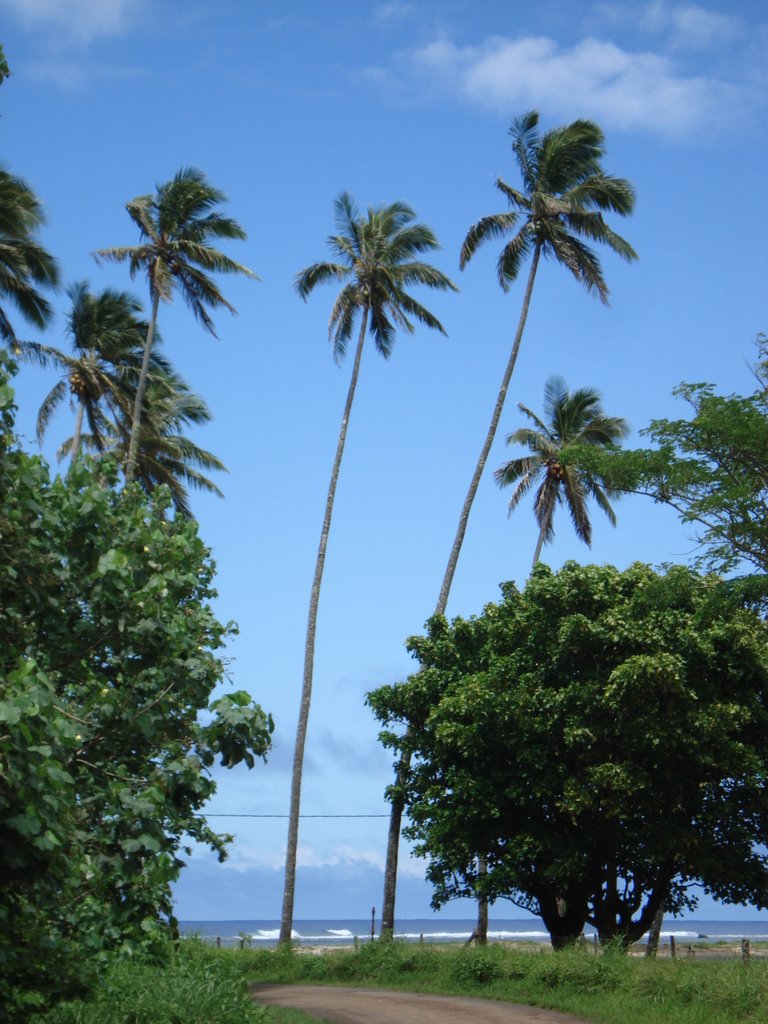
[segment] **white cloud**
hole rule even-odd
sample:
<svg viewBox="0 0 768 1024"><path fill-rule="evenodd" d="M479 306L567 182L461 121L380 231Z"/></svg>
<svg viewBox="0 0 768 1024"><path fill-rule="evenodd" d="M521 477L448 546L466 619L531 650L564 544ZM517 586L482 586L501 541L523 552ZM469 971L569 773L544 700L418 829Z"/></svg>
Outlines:
<svg viewBox="0 0 768 1024"><path fill-rule="evenodd" d="M82 60L72 61L53 58L47 60L31 62L27 70L30 78L40 82L49 82L66 91L75 90L94 80L134 79L146 75L147 71L141 68L115 65L99 66Z"/></svg>
<svg viewBox="0 0 768 1024"><path fill-rule="evenodd" d="M374 13L373 19L375 23L384 24L400 23L411 19L415 13L414 5L400 0L391 0L391 2L386 2L377 7Z"/></svg>
<svg viewBox="0 0 768 1024"><path fill-rule="evenodd" d="M655 0L640 11L648 28L656 31L669 33L671 45L680 49L704 49L716 43L721 43L724 38L738 35L742 24L738 19L694 5L669 5L660 0Z"/></svg>
<svg viewBox="0 0 768 1024"><path fill-rule="evenodd" d="M670 58L650 52L630 52L611 42L588 37L568 49L549 37L532 36L516 38L491 37L478 46L459 46L441 39L411 53L411 70L431 86L456 93L471 102L504 112L534 106L554 115L594 117L603 124L627 130L638 129L671 136L710 129L739 101L739 90L735 85L702 76L688 76L678 73Z"/></svg>
<svg viewBox="0 0 768 1024"><path fill-rule="evenodd" d="M26 26L33 29L61 33L71 39L84 44L98 37L117 35L126 31L130 26L130 19L141 5L142 0L0 0L0 9L13 13Z"/></svg>

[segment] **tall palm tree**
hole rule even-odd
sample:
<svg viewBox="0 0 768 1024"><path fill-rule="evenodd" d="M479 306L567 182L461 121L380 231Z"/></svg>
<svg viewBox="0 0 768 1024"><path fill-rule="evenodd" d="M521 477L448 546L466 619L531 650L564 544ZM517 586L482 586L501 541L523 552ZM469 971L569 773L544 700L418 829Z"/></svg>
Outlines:
<svg viewBox="0 0 768 1024"><path fill-rule="evenodd" d="M439 247L434 235L427 226L414 222L415 212L402 202L370 209L362 216L346 191L334 202L338 233L327 240L335 261L314 263L296 275L295 288L305 301L317 284L336 281L345 282L333 305L328 325L335 359L343 358L357 318L359 327L351 377L344 408L328 490L309 605L301 702L294 751L280 944L289 944L292 929L303 757L311 697L318 604L336 488L366 335L370 331L377 351L386 358L391 354L398 328L412 334L415 321L446 334L439 320L405 290L412 285L457 290L446 275L417 257Z"/></svg>
<svg viewBox="0 0 768 1024"><path fill-rule="evenodd" d="M474 498L493 443L523 335L535 278L542 255L550 257L570 271L579 283L607 304L608 293L599 258L587 242L602 242L626 261L637 259L634 249L604 222L603 211L628 216L634 207L634 189L627 180L610 176L603 171L604 137L600 128L589 120L578 120L540 135L538 111L531 111L514 120L509 131L523 186L519 191L499 178L495 184L509 202L510 210L482 218L469 229L462 247L459 264L463 270L478 248L487 241L512 235L498 258L497 273L500 286L505 293L518 276L527 258L532 257L517 327L490 422L461 512L434 614L444 615ZM394 929L394 910L400 828L404 803L399 793L408 769L409 758L403 754L391 803L382 915L382 932Z"/></svg>
<svg viewBox="0 0 768 1024"><path fill-rule="evenodd" d="M46 328L52 314L51 306L37 288L44 287L55 288L58 284L58 268L55 260L35 238L36 233L45 221L42 205L30 187L21 179L4 170L0 170L0 297L10 300L27 322L40 329ZM6 310L0 305L0 338L16 347L17 337Z"/></svg>
<svg viewBox="0 0 768 1024"><path fill-rule="evenodd" d="M234 314L236 310L223 296L210 273L240 273L252 278L257 277L249 268L233 260L211 245L211 239L246 239L245 232L238 222L221 214L216 208L228 197L209 183L202 172L192 167L179 171L171 181L158 186L154 195L140 196L126 204L127 212L139 229L141 238L140 245L102 249L95 254L98 261L128 262L131 278L141 271L146 273L149 287L151 311L132 419L132 428L125 470L126 481L130 483L136 475L139 438L148 370L155 334L160 300L170 302L176 287L206 331L216 336L209 309L225 308Z"/></svg>
<svg viewBox="0 0 768 1024"><path fill-rule="evenodd" d="M166 368L149 376L145 397L145 408L139 435L135 479L148 494L163 484L169 488L175 512L188 518L192 516L187 486L223 497L221 489L204 474L213 470L227 473L226 466L212 453L200 447L182 433L185 427L205 425L213 416L202 397L192 392L187 383L174 370ZM83 440L86 447L114 455L123 466L127 458L131 432L130 411L109 421L102 417L99 427L107 442L100 447L95 443L93 435L85 435ZM59 448L59 456L68 454L74 442L71 438Z"/></svg>
<svg viewBox="0 0 768 1024"><path fill-rule="evenodd" d="M43 401L37 419L37 437L41 441L55 412L69 391L76 404L75 432L69 450L74 461L80 451L80 439L84 418L91 433L91 443L99 452L105 448L106 438L102 428L107 415L128 417L132 408L148 323L141 316L141 303L131 294L108 289L93 293L87 282L77 282L66 291L72 304L67 317L65 332L73 349L71 354L49 345L26 341L16 342L22 358L45 366L53 363L63 374ZM167 364L156 352L152 357L151 368L155 373Z"/></svg>
<svg viewBox="0 0 768 1024"><path fill-rule="evenodd" d="M615 495L594 475L562 460L563 449L571 445L611 446L629 433L629 426L623 418L606 416L602 410L599 392L592 388L582 388L570 393L563 378L554 374L546 381L544 393L545 419L541 418L524 404L518 402L518 408L533 422L534 427L523 427L508 435L506 443L525 446L531 454L508 461L495 472L495 478L501 487L516 484L509 505L510 514L529 491L538 484L534 501L534 513L540 530L533 558L533 567L539 562L543 545L554 539L554 513L558 504L565 504L569 511L576 534L580 540L591 547L591 523L586 500L591 496L615 527L616 518L608 498Z"/></svg>

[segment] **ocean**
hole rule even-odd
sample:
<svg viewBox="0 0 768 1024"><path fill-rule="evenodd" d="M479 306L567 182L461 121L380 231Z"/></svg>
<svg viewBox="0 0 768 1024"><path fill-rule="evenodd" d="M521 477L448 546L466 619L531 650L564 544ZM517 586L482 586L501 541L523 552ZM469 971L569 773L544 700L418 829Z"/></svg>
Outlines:
<svg viewBox="0 0 768 1024"><path fill-rule="evenodd" d="M222 946L237 946L242 940L253 948L268 948L277 945L280 922L276 920L232 920L228 921L180 921L182 935L200 937L205 941L213 943L219 940ZM735 942L747 937L754 942L768 942L768 921L709 921L693 919L683 920L668 919L662 932L662 944L672 936L680 943L701 942ZM371 939L371 920L348 919L344 920L298 920L294 922L293 940L298 944L334 947ZM394 936L401 941L435 943L466 942L473 930L475 922L469 919L434 919L427 918L398 921ZM534 943L547 943L549 937L541 922L534 919L493 919L489 922L488 941L526 941ZM594 933L587 927L584 934L589 938ZM374 933L378 937L378 922Z"/></svg>

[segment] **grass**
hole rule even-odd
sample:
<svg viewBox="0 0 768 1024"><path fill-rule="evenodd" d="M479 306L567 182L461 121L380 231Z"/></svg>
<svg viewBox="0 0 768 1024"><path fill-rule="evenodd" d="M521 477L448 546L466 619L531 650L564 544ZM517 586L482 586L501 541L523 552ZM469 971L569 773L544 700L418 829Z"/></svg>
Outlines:
<svg viewBox="0 0 768 1024"><path fill-rule="evenodd" d="M41 1019L41 1024L270 1024L282 1019L270 1011L251 1003L241 967L227 952L204 947L202 943L188 941L162 965L141 964L124 960L115 961L104 973L95 992L87 999L60 1004ZM285 1018L285 1024L300 1024L300 1017Z"/></svg>
<svg viewBox="0 0 768 1024"><path fill-rule="evenodd" d="M248 998L247 986L257 982L344 984L446 994L473 995L567 1011L596 1024L625 1024L636 1019L651 1024L761 1024L768 1020L768 961L755 959L747 966L739 960L660 959L655 961L627 957L613 950L596 953L590 948L577 948L556 954L541 948L520 949L493 945L486 949L372 942L358 948L326 951L218 950L190 939L162 966L121 961L113 963L90 999L62 1004L41 1019L41 1024L312 1024L313 1018L295 1011L255 1006Z"/></svg>
<svg viewBox="0 0 768 1024"><path fill-rule="evenodd" d="M596 1024L625 1024L629 1020L643 1020L644 1024L760 1024L768 1020L768 961L755 961L745 966L740 960L700 961L686 959L649 961L627 957L614 949L601 952L577 948L556 954L544 949L518 950L495 945L483 949L372 943L357 950L333 950L317 955L308 952L236 951L230 953L249 982L337 983L435 993L469 995L523 1003L570 1012Z"/></svg>

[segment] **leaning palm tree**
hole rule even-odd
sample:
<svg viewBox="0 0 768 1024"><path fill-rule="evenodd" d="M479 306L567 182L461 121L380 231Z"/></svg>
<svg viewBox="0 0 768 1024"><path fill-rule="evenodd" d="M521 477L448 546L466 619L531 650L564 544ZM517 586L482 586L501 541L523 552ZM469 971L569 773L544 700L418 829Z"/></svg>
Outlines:
<svg viewBox="0 0 768 1024"><path fill-rule="evenodd" d="M530 490L537 486L534 502L534 512L539 532L532 565L538 564L543 545L554 540L554 512L559 503L568 508L577 537L590 547L592 532L587 500L592 497L614 527L617 520L609 499L615 495L593 474L563 460L563 450L569 445L611 446L629 433L629 426L623 418L606 416L602 410L599 393L594 388L581 388L571 393L562 377L553 374L546 382L544 393L545 419L541 418L524 404L518 402L518 407L533 423L534 427L523 427L508 435L506 443L525 446L531 453L506 462L493 474L501 487L516 484L509 505L510 514Z"/></svg>
<svg viewBox="0 0 768 1024"><path fill-rule="evenodd" d="M223 497L219 487L204 474L212 471L227 472L226 466L212 453L201 448L183 433L187 425L199 426L208 423L213 416L203 398L191 391L188 385L177 373L166 366L150 375L145 395L145 408L139 436L135 481L150 495L160 484L168 487L176 513L188 518L192 516L187 486ZM100 414L99 430L106 443L97 444L93 434L83 435L83 446L116 458L119 464L125 465L131 436L130 412L112 421ZM75 441L72 437L62 445L57 453L60 458L68 455Z"/></svg>
<svg viewBox="0 0 768 1024"><path fill-rule="evenodd" d="M415 326L410 318L446 334L439 320L405 290L412 285L455 290L455 286L443 273L419 259L420 254L439 248L433 232L423 224L414 223L415 212L401 201L369 210L362 216L346 192L334 202L338 233L327 240L336 262L316 262L295 276L295 289L304 300L320 282L345 282L330 312L329 331L335 358L339 361L344 355L357 318L359 326L351 376L329 484L310 598L306 637L302 693L294 753L280 944L290 943L292 929L302 770L312 686L317 611L336 488L365 338L369 331L380 354L386 358L390 356L398 327L412 334Z"/></svg>
<svg viewBox="0 0 768 1024"><path fill-rule="evenodd" d="M216 336L209 309L225 308L234 314L237 310L225 299L209 273L240 273L254 279L256 275L244 265L236 262L211 245L211 239L246 239L245 232L238 222L221 214L216 208L227 199L225 194L212 186L201 171L191 168L180 170L171 181L158 186L155 194L137 197L126 205L127 212L139 229L141 237L140 245L102 249L95 254L98 261L128 262L132 279L139 272L146 272L151 303L151 311L132 419L132 429L125 469L126 481L130 483L136 475L139 438L148 370L157 322L160 301L170 302L176 287L206 331Z"/></svg>
<svg viewBox="0 0 768 1024"><path fill-rule="evenodd" d="M475 495L497 430L524 331L534 283L541 256L550 257L570 271L581 285L607 303L608 291L598 257L587 242L600 242L628 261L637 259L633 248L604 222L603 211L626 216L634 209L634 190L629 182L603 172L604 136L598 125L583 119L539 134L539 112L531 111L512 122L509 132L523 187L520 191L500 179L495 183L511 205L508 211L484 217L469 229L461 250L460 265L463 269L483 242L512 235L499 256L497 270L498 282L505 293L518 277L528 256L532 258L514 339L487 431L462 509L434 614L444 614ZM400 795L410 759L403 754L391 803L382 915L382 932L394 929L394 909L400 827L404 803Z"/></svg>
<svg viewBox="0 0 768 1024"><path fill-rule="evenodd" d="M45 220L42 205L29 186L21 179L4 170L0 170L0 297L10 300L25 320L39 329L45 328L53 314L50 305L38 289L42 287L56 288L58 282L58 268L55 260L34 237ZM7 311L0 304L0 338L16 348L17 338Z"/></svg>
<svg viewBox="0 0 768 1024"><path fill-rule="evenodd" d="M75 432L70 449L73 461L79 453L83 421L87 422L93 445L99 452L105 448L106 440L102 427L106 417L128 416L133 403L148 323L141 317L142 309L140 302L130 294L109 289L94 293L86 282L78 282L67 290L72 305L67 315L65 332L72 349L71 353L38 342L17 341L17 348L22 358L46 366L53 363L61 372L61 377L42 402L37 419L37 437L41 442L55 412L69 392L76 406ZM155 352L150 368L155 373L167 364Z"/></svg>

